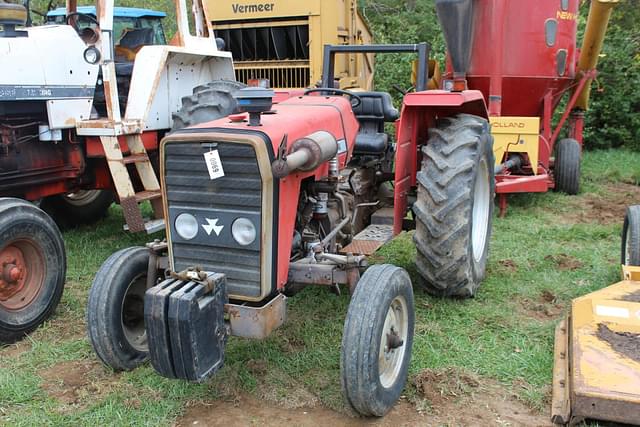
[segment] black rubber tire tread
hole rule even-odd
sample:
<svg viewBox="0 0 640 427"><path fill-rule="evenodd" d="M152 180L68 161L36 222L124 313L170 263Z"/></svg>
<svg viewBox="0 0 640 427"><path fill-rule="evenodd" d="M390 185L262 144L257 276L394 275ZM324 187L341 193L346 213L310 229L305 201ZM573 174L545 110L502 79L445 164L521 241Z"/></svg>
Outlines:
<svg viewBox="0 0 640 427"><path fill-rule="evenodd" d="M556 148L556 153L554 167L555 190L565 193L569 195L574 195L578 194L580 187L581 163L581 149L580 145L576 140L567 138L559 141Z"/></svg>
<svg viewBox="0 0 640 427"><path fill-rule="evenodd" d="M96 274L89 293L87 312L87 328L90 341L94 350L103 363L116 371L131 370L143 363L148 357L148 352L140 352L130 345L126 338L122 329L121 318L121 310L126 290L133 279L137 276L142 274L147 275L149 255L149 249L142 247L129 247L116 252L107 259Z"/></svg>
<svg viewBox="0 0 640 427"><path fill-rule="evenodd" d="M229 80L216 80L203 85L198 86L193 89L193 95L182 97L182 108L172 115L173 123L172 130L179 129L224 117L238 112L237 102L233 96L234 92L247 86L240 82Z"/></svg>
<svg viewBox="0 0 640 427"><path fill-rule="evenodd" d="M66 255L63 238L54 221L43 211L31 203L20 199L10 198L0 198L0 247L15 239L30 237L33 242L38 244L44 256L46 265L45 282L39 295L26 307L17 311L6 311L0 305L0 342L5 343L14 342L35 329L53 314L60 301L64 288L66 272Z"/></svg>
<svg viewBox="0 0 640 427"><path fill-rule="evenodd" d="M626 264L626 255L629 254L629 265L634 266L640 266L640 205L628 206L623 225L622 238L621 264ZM629 240L629 244L627 247L627 237Z"/></svg>
<svg viewBox="0 0 640 427"><path fill-rule="evenodd" d="M109 208L113 203L116 198L112 190L94 190L99 192L97 197L86 204L81 206L69 203L67 199L62 195L49 196L42 200L40 207L44 210L57 222L59 226L68 227L79 225L91 224L107 216Z"/></svg>
<svg viewBox="0 0 640 427"><path fill-rule="evenodd" d="M406 383L411 355L415 319L413 291L409 274L402 268L387 264L373 266L366 270L357 285L349 306L344 326L341 354L341 382L343 394L350 407L363 416L383 416L392 408L399 398ZM408 332L403 365L393 386L385 389L380 382L378 370L378 359L380 340L387 311L393 299L400 294L405 297L408 310Z"/></svg>
<svg viewBox="0 0 640 427"><path fill-rule="evenodd" d="M417 175L418 187L417 200L413 207L416 220L416 229L413 238L417 249L416 266L426 291L437 296L452 296L464 298L474 296L485 274L492 224L495 190L493 142L486 119L472 115L461 114L439 120L436 128L430 129L428 143L422 148L423 158L421 168ZM487 161L491 202L489 208L489 220L483 258L475 263L471 241L474 187L479 165L483 157Z"/></svg>

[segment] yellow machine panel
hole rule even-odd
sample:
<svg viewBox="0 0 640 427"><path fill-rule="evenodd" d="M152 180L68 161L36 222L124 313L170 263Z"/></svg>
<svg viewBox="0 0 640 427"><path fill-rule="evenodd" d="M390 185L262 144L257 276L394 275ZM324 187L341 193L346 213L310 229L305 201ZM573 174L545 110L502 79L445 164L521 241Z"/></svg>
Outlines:
<svg viewBox="0 0 640 427"><path fill-rule="evenodd" d="M271 87L284 89L307 88L321 80L323 45L328 44L368 44L372 42L371 33L362 16L358 13L356 0L268 0L264 2L251 0L203 0L203 6L206 18L210 23L215 36L225 40L226 50L232 51L237 80L247 83L250 79L269 79ZM336 66L335 75L342 89L355 88L371 89L373 77L373 54L363 55L336 55Z"/></svg>
<svg viewBox="0 0 640 427"><path fill-rule="evenodd" d="M499 117L490 117L491 128L491 132L494 138L494 144L493 148L496 165L497 166L505 161L505 154L509 152L514 153L526 153L533 168L534 174L537 174L540 121L539 117L514 117L503 116Z"/></svg>
<svg viewBox="0 0 640 427"><path fill-rule="evenodd" d="M554 369L554 406L552 410L555 423L575 422L585 418L606 420L636 424L640 422L640 280L640 268L624 266L625 280L574 300L568 321L560 325L556 334L556 365Z"/></svg>

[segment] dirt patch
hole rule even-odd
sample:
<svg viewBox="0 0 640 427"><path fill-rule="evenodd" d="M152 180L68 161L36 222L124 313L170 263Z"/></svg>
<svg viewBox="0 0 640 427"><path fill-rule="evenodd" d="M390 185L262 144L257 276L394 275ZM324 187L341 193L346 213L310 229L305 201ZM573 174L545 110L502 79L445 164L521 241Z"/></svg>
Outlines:
<svg viewBox="0 0 640 427"><path fill-rule="evenodd" d="M624 217L627 206L636 203L640 198L640 186L624 183L617 183L605 185L606 192L603 194L595 194L591 193L573 198L571 206L573 208L571 212L562 216L561 220L571 223L595 223L606 224L621 223Z"/></svg>
<svg viewBox="0 0 640 427"><path fill-rule="evenodd" d="M548 416L534 413L507 391L503 385L476 376L454 368L440 370L425 370L411 380L412 385L416 390L416 394L409 399L404 396L385 417L377 419L358 418L346 413L333 411L323 406L287 408L245 395L237 402L233 403L221 401L207 402L194 402L188 405L184 414L174 425L178 427L208 427L233 425L254 426L275 426L288 425L304 427L308 426L329 425L333 427L374 426L388 427L403 426L452 426L467 425L498 426L511 425L536 427L550 425Z"/></svg>
<svg viewBox="0 0 640 427"><path fill-rule="evenodd" d="M418 411L428 416L428 425L503 425L536 426L549 425L548 417L542 414L534 413L521 402L501 384L452 368L441 370L425 370L412 380L418 393L416 404Z"/></svg>
<svg viewBox="0 0 640 427"><path fill-rule="evenodd" d="M620 300L624 301L635 302L640 302L640 290L638 290L627 294L620 298Z"/></svg>
<svg viewBox="0 0 640 427"><path fill-rule="evenodd" d="M60 408L62 412L84 408L115 389L118 376L106 371L98 361L90 360L78 360L59 363L39 373L43 381L41 385L42 389L62 404Z"/></svg>
<svg viewBox="0 0 640 427"><path fill-rule="evenodd" d="M625 332L619 332L613 331L606 325L601 322L598 326L597 337L610 344L615 351L640 363L640 334Z"/></svg>
<svg viewBox="0 0 640 427"><path fill-rule="evenodd" d="M550 319L555 319L561 316L564 311L563 305L559 303L555 294L548 290L543 290L538 299L534 300L527 298L522 299L520 304L525 316L542 321L546 321Z"/></svg>
<svg viewBox="0 0 640 427"><path fill-rule="evenodd" d="M508 259L504 259L498 261L501 270L505 272L511 273L515 273L518 269L518 267L514 260Z"/></svg>
<svg viewBox="0 0 640 427"><path fill-rule="evenodd" d="M363 419L354 417L322 407L308 408L287 409L267 404L249 397L245 397L236 405L223 402L202 402L188 407L185 413L173 426L180 427L191 427L244 426L279 427L285 425L300 427L312 427L326 425L334 427L375 426L384 427L430 425L430 419L418 413L412 405L403 399L382 419Z"/></svg>
<svg viewBox="0 0 640 427"><path fill-rule="evenodd" d="M564 271L573 271L578 269L582 267L583 263L576 258L567 254L561 253L562 254L550 255L545 256L544 260L550 261L556 264L557 268Z"/></svg>

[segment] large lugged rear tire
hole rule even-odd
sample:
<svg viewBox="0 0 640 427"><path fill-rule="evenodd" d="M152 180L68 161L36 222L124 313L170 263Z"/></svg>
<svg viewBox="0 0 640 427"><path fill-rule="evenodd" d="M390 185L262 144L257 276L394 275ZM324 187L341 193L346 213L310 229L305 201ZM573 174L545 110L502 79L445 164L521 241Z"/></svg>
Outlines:
<svg viewBox="0 0 640 427"><path fill-rule="evenodd" d="M440 296L470 297L474 295L485 274L491 230L495 192L493 142L487 121L477 116L462 114L440 120L436 128L430 129L428 143L422 148L423 158L421 170L418 174L418 197L413 209L417 220L414 240L417 250L416 266L423 280L423 284L429 293Z"/></svg>
<svg viewBox="0 0 640 427"><path fill-rule="evenodd" d="M409 276L404 269L391 265L376 265L369 268L359 280L349 306L344 327L341 356L341 381L343 393L349 405L362 416L383 416L392 408L399 398L406 383L412 347L415 315L413 291Z"/></svg>
<svg viewBox="0 0 640 427"><path fill-rule="evenodd" d="M148 346L144 322L144 297L146 286L150 250L143 247L131 247L119 251L111 255L100 268L95 277L89 293L87 313L87 325L89 338L94 350L103 363L115 370L132 370L148 358Z"/></svg>
<svg viewBox="0 0 640 427"><path fill-rule="evenodd" d="M40 207L52 216L55 221L62 226L71 227L78 224L91 224L106 216L109 208L115 199L114 194L111 190L80 190L80 191L63 195L50 196L46 198L41 202Z"/></svg>
<svg viewBox="0 0 640 427"><path fill-rule="evenodd" d="M62 236L54 221L44 212L32 204L23 200L10 198L0 198L0 342L6 343L15 341L33 330L52 315L60 300L63 292L66 270L66 255Z"/></svg>
<svg viewBox="0 0 640 427"><path fill-rule="evenodd" d="M554 167L555 190L571 195L575 195L579 193L580 184L581 148L579 143L573 139L562 139L557 143Z"/></svg>
<svg viewBox="0 0 640 427"><path fill-rule="evenodd" d="M636 266L640 266L640 205L635 205L627 208L627 210L624 221L622 235L622 245L621 262L623 265Z"/></svg>
<svg viewBox="0 0 640 427"><path fill-rule="evenodd" d="M237 103L233 96L234 92L247 86L240 82L228 80L217 80L203 85L198 86L193 89L193 95L182 97L182 108L172 115L173 121L173 130L179 129L224 117L237 112Z"/></svg>

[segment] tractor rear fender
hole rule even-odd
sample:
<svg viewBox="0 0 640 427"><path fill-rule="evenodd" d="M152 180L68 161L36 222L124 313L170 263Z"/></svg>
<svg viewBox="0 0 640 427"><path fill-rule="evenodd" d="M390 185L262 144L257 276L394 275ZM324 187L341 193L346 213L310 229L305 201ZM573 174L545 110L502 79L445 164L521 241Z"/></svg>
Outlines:
<svg viewBox="0 0 640 427"><path fill-rule="evenodd" d="M211 81L220 79L235 80L230 52L218 51L213 44L206 49L202 46L197 49L192 46L187 47L177 46L145 46L137 53L133 69L128 98L125 120L132 121L139 120L146 124L144 130L171 129L172 113L181 109L181 101L184 96L191 95L193 88Z"/></svg>
<svg viewBox="0 0 640 427"><path fill-rule="evenodd" d="M468 90L461 92L452 92L441 90L431 90L419 92L409 93L404 98L400 117L396 124L395 180L394 211L394 235L401 232L408 205L407 197L411 189L416 186L416 176L420 162L420 146L428 140L428 129L434 126L438 118L447 117L463 113L475 115L483 118L488 119L488 114L484 98L481 92L476 90Z"/></svg>

